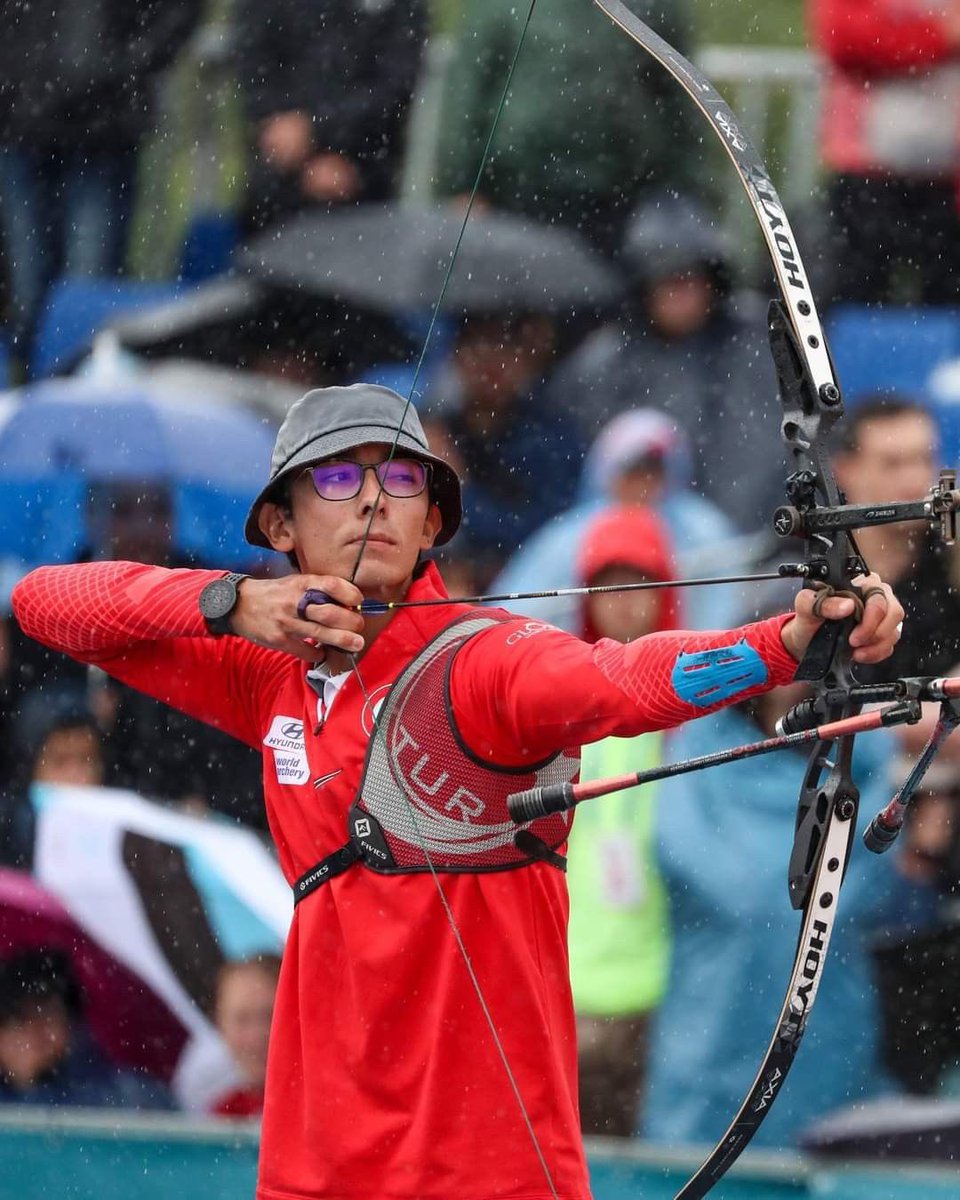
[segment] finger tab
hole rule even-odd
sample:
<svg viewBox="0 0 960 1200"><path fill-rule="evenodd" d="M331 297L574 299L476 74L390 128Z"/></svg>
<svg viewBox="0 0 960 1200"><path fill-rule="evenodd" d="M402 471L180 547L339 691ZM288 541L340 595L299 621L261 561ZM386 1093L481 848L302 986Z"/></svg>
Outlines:
<svg viewBox="0 0 960 1200"><path fill-rule="evenodd" d="M332 602L330 597L327 593L317 589L308 588L303 593L297 606L297 614L300 619L306 619L306 610L309 605L320 605L327 604Z"/></svg>

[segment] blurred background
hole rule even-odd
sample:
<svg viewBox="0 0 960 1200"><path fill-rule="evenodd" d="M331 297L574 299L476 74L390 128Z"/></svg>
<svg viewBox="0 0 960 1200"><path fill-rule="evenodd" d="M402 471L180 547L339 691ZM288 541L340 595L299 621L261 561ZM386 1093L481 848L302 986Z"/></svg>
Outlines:
<svg viewBox="0 0 960 1200"><path fill-rule="evenodd" d="M108 558L281 574L287 562L243 543L242 520L268 469L274 434L290 404L307 388L369 379L414 397L433 445L465 479L464 528L437 559L452 594L743 572L795 557L769 530L786 473L765 314L774 287L762 240L736 174L682 90L585 0L539 0L482 171L481 158L526 13L514 0L272 0L146 0L126 7L99 0L7 2L0 70L0 1165L16 1197L120 1197L135 1172L142 1198L252 1195L267 1038L290 901L266 833L257 754L23 638L9 612L9 590L34 565ZM919 499L960 452L960 5L956 0L635 0L638 14L703 69L743 121L781 193L818 300L849 414L833 465L851 503ZM766 1047L788 978L797 923L785 885L802 761L788 753L584 806L571 846L571 956L580 1030L582 1108L598 1199L671 1196L736 1111ZM937 760L895 853L869 862L857 842L820 1001L784 1094L719 1197L955 1197L960 1111L960 742ZM865 559L895 586L909 614L893 671L945 675L960 665L960 562L954 549L907 525L862 534ZM664 607L548 601L528 611L588 638L728 625L784 609L790 589L679 592ZM799 696L789 689L670 735L596 748L584 771L609 774L759 738ZM905 778L934 714L922 728L865 736L856 766L865 823ZM467 206L472 210L450 283L434 312Z"/></svg>

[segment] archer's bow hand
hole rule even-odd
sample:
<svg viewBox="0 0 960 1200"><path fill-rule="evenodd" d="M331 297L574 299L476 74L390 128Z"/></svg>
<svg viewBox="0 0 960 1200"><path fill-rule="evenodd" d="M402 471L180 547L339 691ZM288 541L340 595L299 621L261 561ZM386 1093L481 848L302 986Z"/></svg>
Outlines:
<svg viewBox="0 0 960 1200"><path fill-rule="evenodd" d="M815 590L804 588L796 595L794 619L784 625L781 636L785 646L797 661L801 660L812 638L825 620L842 620L852 617L856 619L849 638L853 661L862 664L872 664L882 661L891 655L900 637L904 611L889 585L873 573L853 579L852 588L862 597L859 601L848 595L825 595Z"/></svg>

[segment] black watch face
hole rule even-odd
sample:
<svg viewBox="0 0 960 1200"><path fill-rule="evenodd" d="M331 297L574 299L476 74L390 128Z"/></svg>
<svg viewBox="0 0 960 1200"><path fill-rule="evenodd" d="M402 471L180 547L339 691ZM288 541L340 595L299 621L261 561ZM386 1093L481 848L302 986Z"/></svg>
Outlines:
<svg viewBox="0 0 960 1200"><path fill-rule="evenodd" d="M234 606L237 598L236 585L231 581L222 579L214 581L205 588L201 595L201 611L206 618L215 620L229 614Z"/></svg>

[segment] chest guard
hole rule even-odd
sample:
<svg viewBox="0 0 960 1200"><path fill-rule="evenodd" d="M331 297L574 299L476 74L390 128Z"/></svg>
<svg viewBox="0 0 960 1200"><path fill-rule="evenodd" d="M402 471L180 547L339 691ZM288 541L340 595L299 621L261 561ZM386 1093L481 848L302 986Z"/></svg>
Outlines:
<svg viewBox="0 0 960 1200"><path fill-rule="evenodd" d="M553 852L567 840L570 826L567 812L542 818L519 830L507 811L506 797L525 788L572 781L579 770L579 757L560 752L541 763L522 768L498 767L475 756L461 740L450 692L451 668L457 652L470 637L507 619L487 613L466 614L448 626L401 672L384 701L370 742L358 796L349 813L350 839L366 867L386 873L430 870L474 872L510 869L543 859L562 867L563 859Z"/></svg>
<svg viewBox="0 0 960 1200"><path fill-rule="evenodd" d="M579 756L560 752L541 763L522 768L493 766L474 755L461 740L450 693L450 674L455 655L470 637L508 619L477 612L463 615L441 631L399 675L381 705L369 744L358 794L348 814L348 843L306 872L294 885L295 902L358 862L381 873L436 871L473 873L511 869L542 860L565 870L565 859L555 851L568 839L571 815L565 812L539 819L519 829L510 816L505 802L509 794L532 787L573 781L579 770Z"/></svg>

